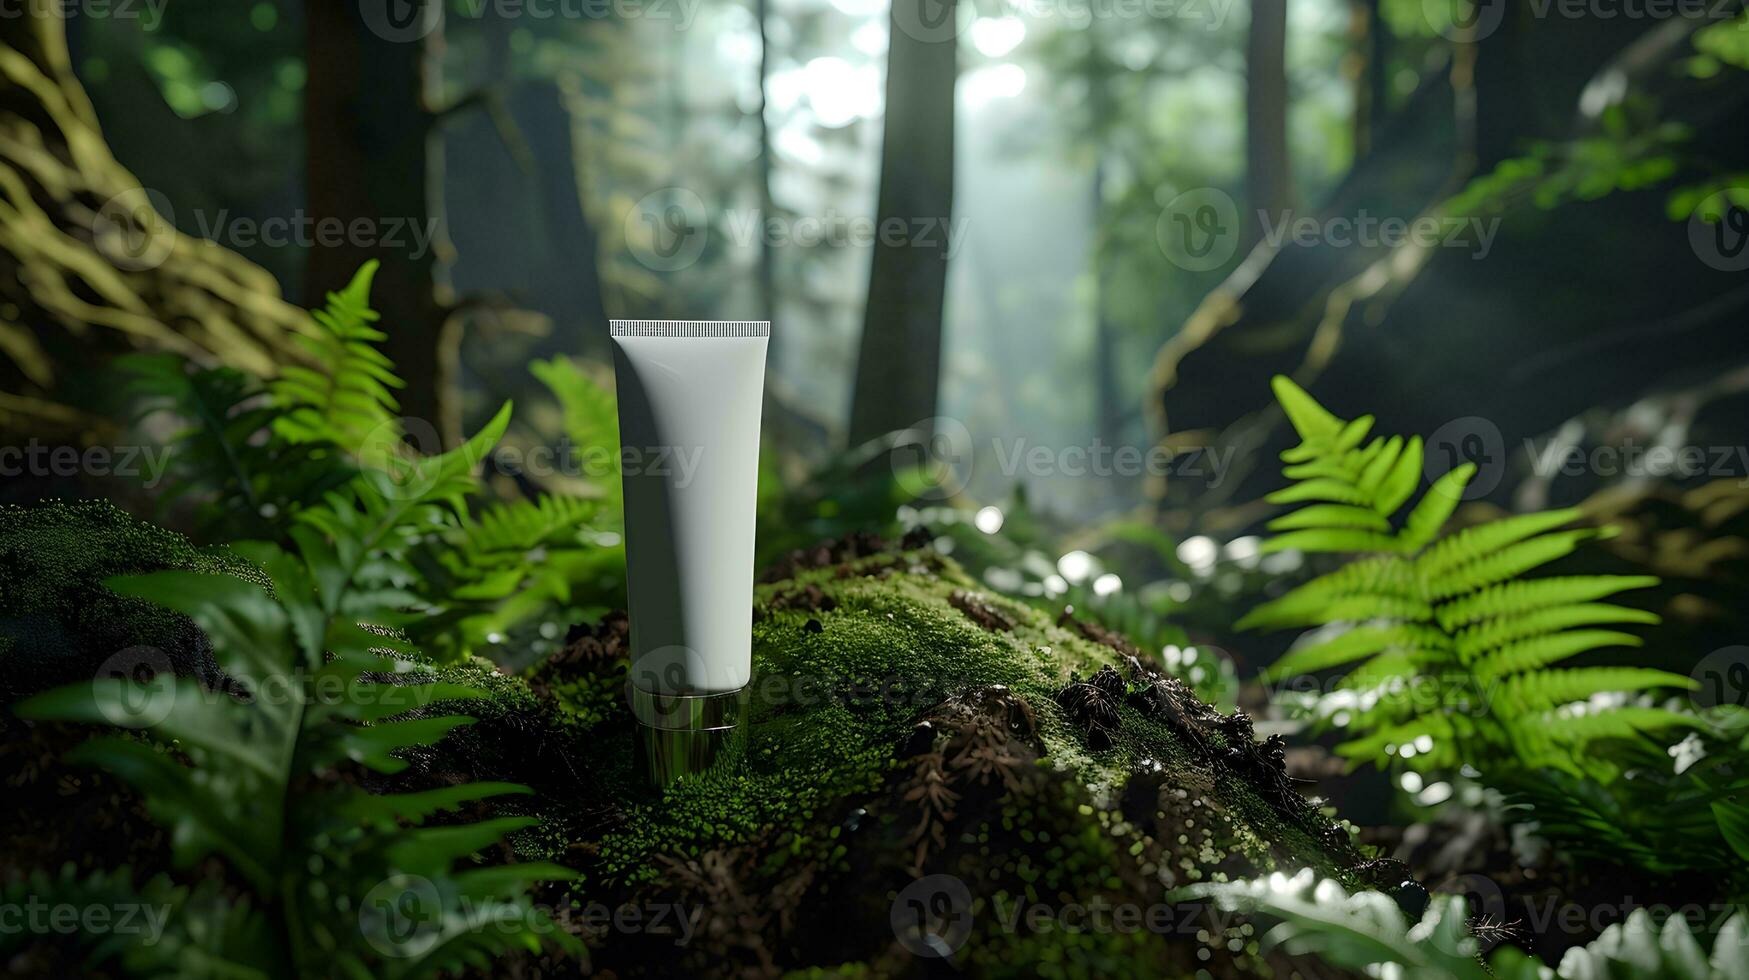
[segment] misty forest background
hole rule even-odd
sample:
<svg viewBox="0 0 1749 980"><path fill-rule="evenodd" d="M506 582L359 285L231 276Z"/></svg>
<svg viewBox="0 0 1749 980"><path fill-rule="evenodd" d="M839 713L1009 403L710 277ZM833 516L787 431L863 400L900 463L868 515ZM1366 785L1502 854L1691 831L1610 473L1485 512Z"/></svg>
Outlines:
<svg viewBox="0 0 1749 980"><path fill-rule="evenodd" d="M18 445L126 445L127 395L106 365L116 353L160 348L263 376L302 357L291 339L312 308L368 261L409 434L431 452L478 428L506 397L530 407L511 444L550 444L563 413L536 374L553 356L604 382L607 317L770 318L775 324L766 413L767 489L789 501L761 535L766 557L811 536L933 518L998 529L1071 566L1025 578L1031 594L1064 593L1145 527L1176 544L1130 568L1170 602L1184 599L1187 573L1230 557L1251 562L1288 431L1267 380L1287 373L1342 418L1375 413L1399 431L1428 433L1428 479L1466 458L1482 466L1468 501L1516 510L1590 501L1591 513L1639 528L1614 545L1684 581L1726 578L1731 547L1694 550L1687 534L1708 523L1682 491L1749 472L1741 456L1749 351L1741 341L1749 35L1739 3L1635 8L1616 15L1558 5L1323 0L1019 6L851 0L706 4L298 3L134 0L0 20L9 75L0 162L30 180L9 184L0 296L0 422ZM87 468L80 474L29 472L6 480L4 499L105 495L189 527L146 487ZM594 492L562 468L495 475L499 493ZM1154 472L1088 473L1076 452L1150 451ZM1378 234L1384 219L1440 229L1434 240ZM924 482L890 479L920 459Z"/></svg>
<svg viewBox="0 0 1749 980"><path fill-rule="evenodd" d="M416 588L420 602L378 612L433 658L512 685L577 670L583 695L623 650L623 541L614 471L507 465L539 447L615 448L608 318L771 319L758 556L774 581L822 575L807 610L768 601L770 622L846 623L848 659L911 655L820 570L893 560L876 535L936 554L907 571L991 635L1012 631L1005 604L1135 669L1039 681L1033 709L1067 719L1053 752L1108 753L1116 719L1194 706L1187 743L1226 750L1201 761L1260 782L1294 820L1350 821L1318 841L1352 858L1349 884L1384 890L1413 918L1427 907L1427 883L1485 879L1509 896L1742 901L1749 875L1749 425L1749 16L1740 0L959 0L34 0L0 10L0 453L0 505L105 497L120 508L0 507L0 559L99 567L108 531L40 532L60 520L151 521L205 544L314 533L350 547L360 526L387 541L342 584L382 602ZM1473 727L1460 712L1354 700L1363 658L1386 679L1445 693L1453 677L1493 697ZM432 477L431 498L379 522L397 466ZM624 788L569 771L577 785L538 788L557 813ZM106 456L59 462L68 448L175 454L169 476ZM554 832L602 869L619 860L594 826ZM1532 937L1549 964L1601 928ZM886 761L911 715L859 734ZM599 811L667 815L640 786ZM1167 683L1141 661L1164 666L1183 699L1113 706ZM870 949L888 946L885 899L866 909ZM382 638L329 609L360 657ZM852 802L809 769L773 775ZM608 755L623 743L590 735L556 743ZM561 770L545 756L518 758L535 784ZM698 812L722 814L746 801L703 796ZM502 435L476 487L465 469ZM1428 936L1394 935L1409 962ZM1398 744L1406 723L1445 726ZM1547 563L1561 581L1518 581ZM17 811L53 822L22 793ZM1595 601L1630 588L1628 608Z"/></svg>

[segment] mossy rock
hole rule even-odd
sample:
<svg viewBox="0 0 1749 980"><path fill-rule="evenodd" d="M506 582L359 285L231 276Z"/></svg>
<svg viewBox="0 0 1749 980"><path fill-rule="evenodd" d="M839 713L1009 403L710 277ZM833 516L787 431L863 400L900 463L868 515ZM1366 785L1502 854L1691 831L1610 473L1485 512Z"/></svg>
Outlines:
<svg viewBox="0 0 1749 980"><path fill-rule="evenodd" d="M1256 744L1244 715L1222 716L1110 634L983 592L954 563L928 549L868 555L791 571L757 590L752 711L736 758L659 794L635 770L635 726L624 701L624 620L574 630L565 651L518 684L497 679L499 704L468 709L482 721L438 755L473 777L574 781L567 804L554 806L546 788L534 801L545 822L516 841L522 853L579 867L582 881L549 899L574 903L598 967L620 974L907 975L950 969L981 975L1090 975L1123 970L1176 976L1264 969L1250 926L1167 898L1174 888L1200 881L1308 867L1356 886L1393 887L1404 879L1389 862L1366 862L1346 831L1293 791L1280 766L1279 740ZM541 739L569 745L561 774L518 764L512 717L527 732L531 695L544 714ZM636 925L611 927L607 911L634 908ZM460 671L478 683L478 664Z"/></svg>
<svg viewBox="0 0 1749 980"><path fill-rule="evenodd" d="M8 702L62 684L90 679L108 663L125 672L164 667L212 683L219 675L207 640L188 618L136 598L120 596L102 584L108 577L169 569L232 574L264 584L266 580L252 564L222 549L199 549L182 536L134 518L105 500L47 502L31 507L0 505L0 702Z"/></svg>

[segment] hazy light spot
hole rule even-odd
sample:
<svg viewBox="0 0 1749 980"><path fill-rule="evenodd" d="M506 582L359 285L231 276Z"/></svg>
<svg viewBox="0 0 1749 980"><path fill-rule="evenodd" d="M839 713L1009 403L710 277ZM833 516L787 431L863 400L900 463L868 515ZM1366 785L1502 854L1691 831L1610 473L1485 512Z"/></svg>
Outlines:
<svg viewBox="0 0 1749 980"><path fill-rule="evenodd" d="M1453 790L1451 784L1442 781L1431 784L1415 798L1417 803L1423 806L1433 806L1444 802L1452 796Z"/></svg>
<svg viewBox="0 0 1749 980"><path fill-rule="evenodd" d="M1244 567L1254 567L1260 556L1261 539L1256 536L1244 536L1233 540L1226 545L1224 550L1227 557L1239 563Z"/></svg>
<svg viewBox="0 0 1749 980"><path fill-rule="evenodd" d="M966 103L969 108L977 109L996 99L1014 97L1024 90L1026 82L1026 71L1017 65L1004 63L979 69L963 77L961 84Z"/></svg>
<svg viewBox="0 0 1749 980"><path fill-rule="evenodd" d="M1212 569L1218 557L1219 548L1210 537L1198 535L1187 539L1179 544L1177 551L1178 558L1193 570L1202 575Z"/></svg>
<svg viewBox="0 0 1749 980"><path fill-rule="evenodd" d="M1001 509L992 505L988 505L978 510L974 517L974 525L985 534L995 534L1001 529L1004 523L1005 516Z"/></svg>
<svg viewBox="0 0 1749 980"><path fill-rule="evenodd" d="M1062 576L1058 575L1052 575L1044 580L1044 586L1045 594L1050 595L1060 595L1068 590L1068 584Z"/></svg>
<svg viewBox="0 0 1749 980"><path fill-rule="evenodd" d="M1093 583L1093 590L1096 595L1103 596L1114 594L1122 589L1122 579L1114 573L1106 573L1097 577Z"/></svg>
<svg viewBox="0 0 1749 980"><path fill-rule="evenodd" d="M878 72L873 65L854 66L842 58L828 56L810 60L803 71L803 86L809 102L819 123L829 128L837 128L878 113L882 94Z"/></svg>
<svg viewBox="0 0 1749 980"><path fill-rule="evenodd" d="M1094 558L1083 550L1075 550L1061 556L1057 562L1056 567L1062 578L1071 583L1079 584L1090 576L1094 569Z"/></svg>
<svg viewBox="0 0 1749 980"><path fill-rule="evenodd" d="M969 36L975 48L987 57L998 58L1005 56L1021 43L1026 35L1025 23L1019 18L1014 16L982 17L973 22L969 30Z"/></svg>
<svg viewBox="0 0 1749 980"><path fill-rule="evenodd" d="M878 20L868 20L851 33L850 39L852 46L859 52L872 57L884 54L888 46L888 30L885 24Z"/></svg>
<svg viewBox="0 0 1749 980"><path fill-rule="evenodd" d="M864 17L887 12L888 4L883 0L832 0L832 6L842 13L855 17Z"/></svg>

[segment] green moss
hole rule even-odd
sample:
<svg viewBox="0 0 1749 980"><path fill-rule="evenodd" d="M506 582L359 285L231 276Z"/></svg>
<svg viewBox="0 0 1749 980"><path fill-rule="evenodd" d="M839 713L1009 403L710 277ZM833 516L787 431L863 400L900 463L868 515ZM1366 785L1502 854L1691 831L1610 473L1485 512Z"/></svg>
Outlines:
<svg viewBox="0 0 1749 980"><path fill-rule="evenodd" d="M953 605L952 595L977 586L949 561L931 553L873 557L850 566L808 572L758 589L751 719L741 764L670 790L661 800L625 786L626 824L602 841L600 873L609 881L655 876L654 853L697 854L702 848L746 843L772 833L796 835L799 850L822 844L811 836L822 809L867 795L897 763L896 748L923 712L954 694L980 685L1005 684L1032 706L1044 746L1042 765L1067 773L1088 790L1090 805L1109 809L1115 793L1144 758L1164 765L1168 784L1191 786L1232 819L1230 831L1219 846L1264 858L1272 852L1336 871L1308 828L1322 822L1314 814L1282 814L1253 788L1228 774L1211 771L1167 728L1125 705L1123 728L1111 749L1093 752L1052 698L1074 675L1086 676L1120 658L1116 651L1056 625L1036 609L988 595L981 597L1012 621L1013 630L985 629ZM817 587L823 610L791 601Z"/></svg>
<svg viewBox="0 0 1749 980"><path fill-rule="evenodd" d="M90 677L108 658L133 648L140 657L166 659L178 672L210 680L217 673L206 640L187 618L143 601L114 594L102 582L112 576L171 569L230 574L267 584L253 565L222 549L199 549L182 536L138 520L103 500L46 502L32 507L0 506L0 699L12 700L57 684Z"/></svg>
<svg viewBox="0 0 1749 980"><path fill-rule="evenodd" d="M519 841L530 856L563 860L584 873L571 900L612 902L654 896L704 905L727 922L685 950L626 949L624 937L605 936L597 964L633 974L734 961L826 970L816 975L905 972L908 958L888 923L898 892L920 874L947 874L964 881L973 897L976 926L954 960L983 975L1081 975L1110 969L1188 976L1213 960L1249 962L1256 948L1236 923L1161 935L1145 927L1038 935L1012 910L1090 902L1153 909L1174 886L1267 870L1307 867L1348 880L1361 856L1309 803L1285 798L1223 761L1226 736L1212 730L1195 741L1126 700L1109 747L1090 747L1086 731L1053 699L1065 685L1125 658L1033 608L982 592L952 561L926 551L875 555L758 587L750 714L735 755L717 770L657 793L636 769L635 726L624 703L624 659L576 657L566 669L537 668L534 697L517 681L491 680L518 712L534 698L573 740L585 779L600 797L588 808L544 802L546 822ZM1003 704L1023 701L1029 722L983 746L947 704L981 703L967 694L1004 686ZM933 772L953 798L930 812L923 798ZM981 747L1005 759L981 774L972 766ZM756 899L748 909L722 911L725 893ZM916 735L920 719L935 720L934 737Z"/></svg>

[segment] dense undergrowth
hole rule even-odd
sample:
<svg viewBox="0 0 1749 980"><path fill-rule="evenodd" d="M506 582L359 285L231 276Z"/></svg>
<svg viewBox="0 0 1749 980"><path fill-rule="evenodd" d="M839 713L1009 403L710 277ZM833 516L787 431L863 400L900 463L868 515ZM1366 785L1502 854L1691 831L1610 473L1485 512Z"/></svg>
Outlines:
<svg viewBox="0 0 1749 980"><path fill-rule="evenodd" d="M426 455L396 412L393 369L376 350L367 269L321 313L307 349L325 371L292 371L271 382L158 355L126 362L146 415L179 418L177 492L163 518L192 526L202 545L97 501L0 509L0 677L9 704L0 749L10 766L3 858L5 901L163 908L154 934L95 929L0 934L14 973L194 976L569 975L585 968L623 975L920 975L944 963L975 975L1236 974L1400 970L1412 975L1536 976L1535 957L1494 946L1519 935L1509 923L1370 844L1288 766L1288 753L1335 729L1346 759L1448 794L1428 819L1476 819L1551 849L1535 883L1568 884L1575 863L1608 861L1669 906L1740 901L1748 852L1742 707L1684 703L1685 674L1590 661L1616 644L1657 641L1658 616L1598 600L1658 582L1650 575L1536 574L1610 532L1569 511L1450 528L1467 467L1425 489L1420 445L1333 418L1285 381L1278 390L1305 443L1290 454L1280 538L1214 558L1135 521L1104 527L1092 548L1140 570L1113 587L1086 550L1045 559L1051 535L1021 504L973 520L946 502L918 505L914 473L867 481L865 464L838 463L842 495L761 488L768 570L756 591L751 716L727 765L658 794L636 769L626 678L617 481L611 471L538 485L504 468L493 447L559 439L605 450L614 439L612 398L572 361L537 364L558 405L513 421L508 405L463 447ZM1739 976L1742 919L1635 916L1559 961L1562 976ZM1268 672L1279 696L1311 686L1304 732L1238 683L1233 661L1195 638L1229 634L1248 593L1264 596L1246 625L1314 628Z"/></svg>

